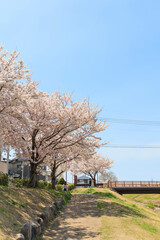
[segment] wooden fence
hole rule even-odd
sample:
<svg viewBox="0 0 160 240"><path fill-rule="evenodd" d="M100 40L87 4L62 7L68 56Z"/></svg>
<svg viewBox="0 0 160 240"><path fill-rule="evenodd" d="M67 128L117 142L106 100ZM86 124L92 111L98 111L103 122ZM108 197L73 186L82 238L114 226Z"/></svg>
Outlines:
<svg viewBox="0 0 160 240"><path fill-rule="evenodd" d="M108 181L108 183L106 183L105 182L104 187L112 188L123 187L160 187L160 181Z"/></svg>

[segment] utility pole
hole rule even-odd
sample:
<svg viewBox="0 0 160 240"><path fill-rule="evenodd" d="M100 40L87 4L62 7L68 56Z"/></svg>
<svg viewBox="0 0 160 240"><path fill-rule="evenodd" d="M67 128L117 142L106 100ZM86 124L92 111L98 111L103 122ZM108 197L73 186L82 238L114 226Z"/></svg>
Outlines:
<svg viewBox="0 0 160 240"><path fill-rule="evenodd" d="M24 169L23 160L22 163L21 167L22 171L22 180L24 177Z"/></svg>
<svg viewBox="0 0 160 240"><path fill-rule="evenodd" d="M67 160L66 162L66 186L67 184Z"/></svg>
<svg viewBox="0 0 160 240"><path fill-rule="evenodd" d="M10 153L9 149L10 150L8 145L7 147L7 173L8 175L9 165L9 151Z"/></svg>
<svg viewBox="0 0 160 240"><path fill-rule="evenodd" d="M0 143L0 162L2 159L2 147Z"/></svg>

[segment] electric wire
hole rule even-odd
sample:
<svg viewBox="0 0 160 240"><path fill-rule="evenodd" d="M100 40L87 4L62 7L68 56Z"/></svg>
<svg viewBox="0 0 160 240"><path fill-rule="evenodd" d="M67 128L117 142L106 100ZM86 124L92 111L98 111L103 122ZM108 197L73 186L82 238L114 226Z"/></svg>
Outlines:
<svg viewBox="0 0 160 240"><path fill-rule="evenodd" d="M110 145L108 144L101 147L114 148L138 148L136 149L141 148L156 149L160 149L160 146L148 145Z"/></svg>
<svg viewBox="0 0 160 240"><path fill-rule="evenodd" d="M160 121L141 120L126 119L112 118L101 118L100 120L104 122L110 123L123 124L141 125L156 126L160 126ZM108 144L101 147L114 148L132 148L137 149L135 148L140 149L160 149L160 146L156 145L112 145Z"/></svg>
<svg viewBox="0 0 160 240"><path fill-rule="evenodd" d="M125 124L141 125L145 125L156 126L160 126L160 121L156 121L144 120L140 120L126 119L110 118L100 118L101 121L106 122L116 123Z"/></svg>

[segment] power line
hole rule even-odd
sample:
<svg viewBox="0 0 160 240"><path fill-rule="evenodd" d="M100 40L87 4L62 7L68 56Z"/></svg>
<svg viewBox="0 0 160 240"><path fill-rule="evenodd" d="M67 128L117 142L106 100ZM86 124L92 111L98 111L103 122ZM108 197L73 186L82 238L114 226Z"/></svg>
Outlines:
<svg viewBox="0 0 160 240"><path fill-rule="evenodd" d="M125 124L141 125L145 125L156 126L160 126L160 121L156 121L142 120L125 119L107 118L102 118L99 120L106 122L116 123Z"/></svg>
<svg viewBox="0 0 160 240"><path fill-rule="evenodd" d="M153 146L155 145L111 145L107 144L107 145L101 147L114 148L145 148L156 149L160 149L160 146L155 146L157 145Z"/></svg>

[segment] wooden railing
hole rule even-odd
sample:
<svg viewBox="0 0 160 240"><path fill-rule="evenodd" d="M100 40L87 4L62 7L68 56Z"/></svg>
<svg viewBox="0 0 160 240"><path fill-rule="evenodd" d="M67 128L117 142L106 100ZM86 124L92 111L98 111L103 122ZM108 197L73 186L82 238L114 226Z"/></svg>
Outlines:
<svg viewBox="0 0 160 240"><path fill-rule="evenodd" d="M108 183L104 184L104 187L114 188L119 187L160 187L160 181L108 181Z"/></svg>

